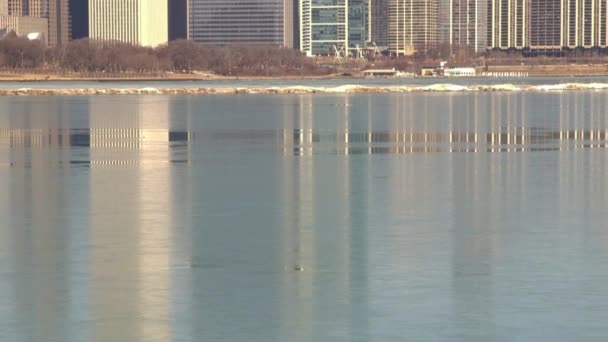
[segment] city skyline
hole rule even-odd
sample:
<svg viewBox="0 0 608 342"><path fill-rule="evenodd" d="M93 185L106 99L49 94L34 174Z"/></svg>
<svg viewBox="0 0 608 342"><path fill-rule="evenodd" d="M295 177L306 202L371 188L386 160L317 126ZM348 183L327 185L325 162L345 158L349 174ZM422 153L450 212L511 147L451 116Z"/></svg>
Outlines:
<svg viewBox="0 0 608 342"><path fill-rule="evenodd" d="M309 55L332 55L361 56L361 50L373 44L393 55L405 55L435 51L442 44L458 47L469 47L475 54L490 50L527 51L557 55L567 49L608 49L608 6L605 0L305 0L249 0L245 1L193 0L136 0L139 6L154 8L149 25L145 25L132 32L120 32L119 27L127 27L141 17L140 11L122 12L130 1L66 0L0 0L0 27L21 35L40 32L49 46L62 45L73 39L90 38L97 40L113 40L153 47L178 39L188 39L201 43L220 45L235 44L259 44L295 48ZM111 30L100 33L100 22L108 24ZM160 36L148 42L147 35ZM100 3L106 9L100 12Z"/></svg>

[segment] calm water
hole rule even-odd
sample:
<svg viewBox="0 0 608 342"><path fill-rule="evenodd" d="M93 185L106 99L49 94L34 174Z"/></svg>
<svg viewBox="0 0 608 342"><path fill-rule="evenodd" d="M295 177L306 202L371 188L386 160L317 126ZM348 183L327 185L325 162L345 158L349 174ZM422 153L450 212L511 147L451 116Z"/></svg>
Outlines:
<svg viewBox="0 0 608 342"><path fill-rule="evenodd" d="M566 92L562 93L512 93L247 96L0 97L0 341L604 341L608 335L608 148L608 92Z"/></svg>

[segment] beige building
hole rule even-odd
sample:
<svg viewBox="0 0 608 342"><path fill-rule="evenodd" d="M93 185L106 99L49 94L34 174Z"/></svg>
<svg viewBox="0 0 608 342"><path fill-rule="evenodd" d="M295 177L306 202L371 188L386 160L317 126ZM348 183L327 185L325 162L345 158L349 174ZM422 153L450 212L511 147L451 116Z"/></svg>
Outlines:
<svg viewBox="0 0 608 342"><path fill-rule="evenodd" d="M608 46L607 24L608 22L608 7L605 0L562 0L562 7L563 19L561 20L562 28L563 45L572 48L580 47L587 48Z"/></svg>
<svg viewBox="0 0 608 342"><path fill-rule="evenodd" d="M48 14L47 16L49 20L49 44L53 46L67 44L71 38L70 33L69 4L68 0L48 0Z"/></svg>
<svg viewBox="0 0 608 342"><path fill-rule="evenodd" d="M90 0L89 5L89 38L101 41L116 41L144 46L156 46L167 43L168 39L168 5L166 0Z"/></svg>
<svg viewBox="0 0 608 342"><path fill-rule="evenodd" d="M439 38L438 25L438 0L389 0L389 50L392 54L399 55L410 55L416 52L425 53L437 47Z"/></svg>
<svg viewBox="0 0 608 342"><path fill-rule="evenodd" d="M492 48L506 49L513 48L521 49L529 46L529 39L528 35L529 29L529 8L527 0L490 0L488 15L488 21L491 25L491 29L488 33L488 45Z"/></svg>
<svg viewBox="0 0 608 342"><path fill-rule="evenodd" d="M45 18L28 17L20 16L6 16L2 15L4 16L0 16L0 28L7 28L9 32L13 31L19 36L26 35L32 33L43 33L45 38L48 37L48 20Z"/></svg>

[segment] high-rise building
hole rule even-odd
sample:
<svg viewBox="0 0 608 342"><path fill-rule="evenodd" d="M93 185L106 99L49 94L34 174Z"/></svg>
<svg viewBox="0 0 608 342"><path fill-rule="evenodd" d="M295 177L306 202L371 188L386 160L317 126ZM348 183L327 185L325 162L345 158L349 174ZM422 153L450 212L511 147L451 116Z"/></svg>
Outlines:
<svg viewBox="0 0 608 342"><path fill-rule="evenodd" d="M69 4L71 23L71 39L80 39L89 37L88 6L88 1L78 0L70 0Z"/></svg>
<svg viewBox="0 0 608 342"><path fill-rule="evenodd" d="M0 0L0 16L8 16L9 11L8 10L8 0Z"/></svg>
<svg viewBox="0 0 608 342"><path fill-rule="evenodd" d="M564 19L562 22L562 33L564 41L564 46L571 48L582 47L586 48L597 47L605 47L608 45L607 28L607 12L608 8L606 0L562 0Z"/></svg>
<svg viewBox="0 0 608 342"><path fill-rule="evenodd" d="M563 17L562 12L562 0L537 0L530 1L529 16L529 41L528 46L533 50L554 50L561 49L563 45L561 26Z"/></svg>
<svg viewBox="0 0 608 342"><path fill-rule="evenodd" d="M329 55L340 51L346 56L358 47L363 49L369 38L369 27L368 0L300 0L300 50L309 55Z"/></svg>
<svg viewBox="0 0 608 342"><path fill-rule="evenodd" d="M389 0L389 50L392 54L399 55L410 55L416 52L425 53L437 47L439 38L438 35L438 0Z"/></svg>
<svg viewBox="0 0 608 342"><path fill-rule="evenodd" d="M68 0L8 0L7 6L8 10L8 15L13 16L25 16L48 19L48 43L52 46L64 44L68 42L70 38L69 19L69 11Z"/></svg>
<svg viewBox="0 0 608 342"><path fill-rule="evenodd" d="M289 47L294 47L294 4L294 0L189 0L188 7L188 38L198 42L222 45L231 44L264 44Z"/></svg>
<svg viewBox="0 0 608 342"><path fill-rule="evenodd" d="M46 40L48 35L48 22L46 18L41 18L25 16L6 16L2 15L0 18L0 28L5 28L9 31L13 31L19 36L27 35L31 33L39 33L45 39L44 43L46 44Z"/></svg>
<svg viewBox="0 0 608 342"><path fill-rule="evenodd" d="M528 28L529 6L528 0L488 0L488 47L495 49L511 49L509 48L522 49L529 46Z"/></svg>
<svg viewBox="0 0 608 342"><path fill-rule="evenodd" d="M89 5L89 37L94 40L105 41L117 41L136 45L147 46L156 46L167 43L168 39L168 5L166 0L90 0Z"/></svg>
<svg viewBox="0 0 608 342"><path fill-rule="evenodd" d="M66 44L69 42L71 34L70 30L69 11L69 5L68 0L48 0L48 12L47 17L49 20L49 44L53 46Z"/></svg>
<svg viewBox="0 0 608 342"><path fill-rule="evenodd" d="M187 30L188 25L187 24L187 0L169 0L169 19L169 40L186 39L188 35Z"/></svg>
<svg viewBox="0 0 608 342"><path fill-rule="evenodd" d="M451 46L470 47L476 52L484 51L486 49L487 29L487 0L450 0L448 13L449 17L448 28L448 41Z"/></svg>
<svg viewBox="0 0 608 342"><path fill-rule="evenodd" d="M389 37L389 0L371 0L370 9L371 15L370 24L370 37L371 41L375 43L381 47L388 47Z"/></svg>

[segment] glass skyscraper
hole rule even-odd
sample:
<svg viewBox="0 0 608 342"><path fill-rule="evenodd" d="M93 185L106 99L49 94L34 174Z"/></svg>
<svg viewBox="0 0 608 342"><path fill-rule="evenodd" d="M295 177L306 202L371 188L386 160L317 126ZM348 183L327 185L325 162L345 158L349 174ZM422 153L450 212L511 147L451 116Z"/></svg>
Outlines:
<svg viewBox="0 0 608 342"><path fill-rule="evenodd" d="M371 19L371 28L370 37L371 41L377 44L378 46L386 48L388 47L389 35L389 0L372 0L370 5Z"/></svg>
<svg viewBox="0 0 608 342"><path fill-rule="evenodd" d="M334 54L336 50L342 51L346 54L350 53L358 46L363 49L369 39L368 32L369 17L367 0L300 0L300 36L301 50L308 55L329 55Z"/></svg>
<svg viewBox="0 0 608 342"><path fill-rule="evenodd" d="M264 44L289 47L294 47L294 5L295 0L189 0L188 17L188 38L198 42L221 45L232 44Z"/></svg>

